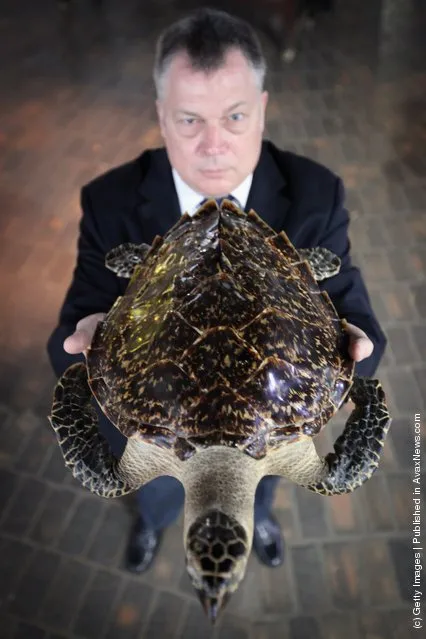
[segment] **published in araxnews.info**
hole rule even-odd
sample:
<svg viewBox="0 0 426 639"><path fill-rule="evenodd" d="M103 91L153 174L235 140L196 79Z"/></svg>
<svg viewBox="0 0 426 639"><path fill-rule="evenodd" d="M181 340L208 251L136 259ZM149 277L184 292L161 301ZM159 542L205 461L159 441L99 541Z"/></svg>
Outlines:
<svg viewBox="0 0 426 639"><path fill-rule="evenodd" d="M420 413L414 413L414 437L413 466L413 534L412 538L413 558L413 596L412 621L414 629L422 629L424 625L424 611L422 610L423 592L423 588L422 584L423 580L424 552L422 540L421 509L421 435L422 419Z"/></svg>

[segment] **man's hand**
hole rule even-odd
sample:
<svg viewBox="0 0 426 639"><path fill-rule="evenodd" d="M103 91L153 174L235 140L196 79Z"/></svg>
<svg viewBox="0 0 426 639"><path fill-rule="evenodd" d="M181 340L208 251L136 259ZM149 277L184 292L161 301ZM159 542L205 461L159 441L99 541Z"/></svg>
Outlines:
<svg viewBox="0 0 426 639"><path fill-rule="evenodd" d="M77 323L75 332L65 339L63 346L65 351L70 354L77 354L82 352L86 355L87 349L90 345L98 322L104 319L107 313L95 313L82 319Z"/></svg>
<svg viewBox="0 0 426 639"><path fill-rule="evenodd" d="M348 350L351 358L357 362L358 362L370 356L373 351L374 346L372 341L368 337L364 331L350 323L347 323L347 327L350 338Z"/></svg>
<svg viewBox="0 0 426 639"><path fill-rule="evenodd" d="M371 355L374 347L373 342L371 341L363 330L347 322L347 327L350 338L348 350L350 357L357 362L362 360ZM349 398L343 405L342 407L345 412L349 414L353 411L355 405Z"/></svg>

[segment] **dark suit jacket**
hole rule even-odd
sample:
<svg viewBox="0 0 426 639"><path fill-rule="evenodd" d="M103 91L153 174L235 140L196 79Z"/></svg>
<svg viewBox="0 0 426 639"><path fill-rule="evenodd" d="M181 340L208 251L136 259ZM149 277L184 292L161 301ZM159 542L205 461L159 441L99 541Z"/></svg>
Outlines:
<svg viewBox="0 0 426 639"><path fill-rule="evenodd" d="M85 316L97 312L107 312L117 297L124 292L129 280L118 277L104 266L105 253L123 242L150 243L156 235L164 235L180 218L179 204L166 151L162 148L146 151L137 159L111 170L83 187L81 194L82 210L77 262L72 281L60 312L59 323L48 340L48 353L55 372L58 377L73 361L84 360L83 355L69 355L63 349L63 340L74 331L76 323ZM310 159L280 150L269 141L264 141L259 161L255 170L246 208L252 208L276 231L284 230L297 248L320 246L327 247L342 258L342 266L339 274L320 284L320 288L328 291L339 315L364 330L374 343L374 350L371 356L356 365L356 372L361 375L372 376L385 349L386 339L372 310L367 292L359 270L351 264L348 236L348 212L343 208L344 190L341 180L328 169Z"/></svg>

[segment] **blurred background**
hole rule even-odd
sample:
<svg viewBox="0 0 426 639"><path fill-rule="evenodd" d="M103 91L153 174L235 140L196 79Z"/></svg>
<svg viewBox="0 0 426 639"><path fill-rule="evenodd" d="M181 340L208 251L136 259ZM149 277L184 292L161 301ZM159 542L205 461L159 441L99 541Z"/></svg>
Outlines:
<svg viewBox="0 0 426 639"><path fill-rule="evenodd" d="M247 576L215 630L211 631L185 573L181 521L167 530L153 568L139 577L123 571L123 555L132 519L133 500L106 502L82 489L65 468L47 420L55 380L45 350L74 267L79 217L79 190L89 179L162 143L155 117L151 72L155 41L161 29L199 3L188 0L37 0L1 0L0 20L0 635L1 639L120 638L323 639L393 639L414 636L411 619L414 563L411 546L414 413L425 415L426 365L426 68L426 17L424 0L344 0L312 4L328 10L302 15L297 1L281 0L210 2L208 6L224 8L250 20L260 34L269 65L267 87L270 93L266 136L278 145L321 161L345 179L353 254L366 279L373 306L390 342L377 375L383 383L394 420L380 469L363 488L348 496L323 498L281 480L275 504L287 543L285 564L277 570L265 569L252 554ZM339 415L317 440L321 452L327 452L348 415Z"/></svg>

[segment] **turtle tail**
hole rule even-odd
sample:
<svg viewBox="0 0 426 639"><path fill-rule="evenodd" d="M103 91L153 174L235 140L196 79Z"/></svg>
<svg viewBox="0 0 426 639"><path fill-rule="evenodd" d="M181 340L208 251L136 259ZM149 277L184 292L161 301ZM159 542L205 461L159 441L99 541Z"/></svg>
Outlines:
<svg viewBox="0 0 426 639"><path fill-rule="evenodd" d="M368 480L377 469L384 444L391 422L386 403L385 394L379 381L367 378L355 377L349 396L356 405L348 419L343 432L337 439L334 445L334 453L329 453L325 458L325 464L323 474L320 480L310 484L305 484L306 488L324 495L333 495L351 492Z"/></svg>
<svg viewBox="0 0 426 639"><path fill-rule="evenodd" d="M48 418L55 432L66 465L71 469L73 476L92 492L104 497L118 497L137 489L140 484L136 485L131 484L122 474L119 463L113 455L107 442L100 433L98 427L98 419L95 408L91 405L92 395L87 378L87 371L85 363L79 362L70 366L64 373L55 387L51 414Z"/></svg>

